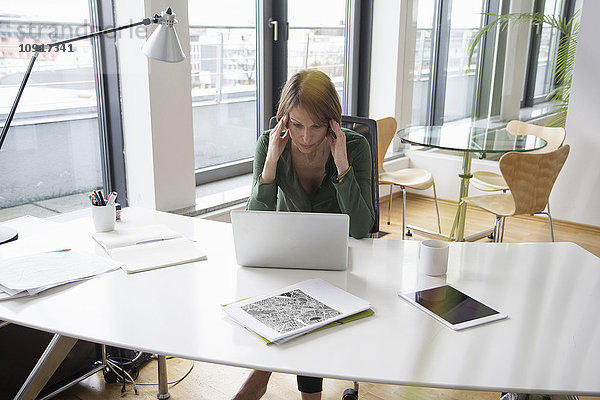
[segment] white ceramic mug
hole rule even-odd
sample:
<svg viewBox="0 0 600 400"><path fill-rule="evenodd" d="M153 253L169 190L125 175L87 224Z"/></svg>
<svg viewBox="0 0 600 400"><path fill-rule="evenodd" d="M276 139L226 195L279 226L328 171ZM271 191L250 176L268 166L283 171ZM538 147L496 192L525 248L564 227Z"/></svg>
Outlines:
<svg viewBox="0 0 600 400"><path fill-rule="evenodd" d="M427 275L434 276L438 276L446 274L448 264L449 244L443 241L432 239L428 239L419 243L418 256L418 271Z"/></svg>
<svg viewBox="0 0 600 400"><path fill-rule="evenodd" d="M99 206L93 205L91 207L92 216L94 227L96 232L106 232L114 230L116 215L115 217L116 209L113 203L112 205Z"/></svg>

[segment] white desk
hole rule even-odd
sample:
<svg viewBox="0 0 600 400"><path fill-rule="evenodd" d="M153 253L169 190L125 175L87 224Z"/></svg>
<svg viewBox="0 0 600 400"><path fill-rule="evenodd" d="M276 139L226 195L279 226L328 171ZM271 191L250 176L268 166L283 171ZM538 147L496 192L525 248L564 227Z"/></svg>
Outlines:
<svg viewBox="0 0 600 400"><path fill-rule="evenodd" d="M208 362L308 375L384 383L481 390L590 395L600 395L600 378L597 367L600 356L600 319L597 308L600 291L600 259L572 243L508 244L476 243L451 243L448 278L431 278L416 274L417 242L380 239L350 240L350 268L344 272L241 268L235 262L230 225L139 209L126 209L117 227L159 223L164 223L205 245L209 259L205 261L131 275L120 270L96 279L47 291L37 297L0 301L0 319L85 340ZM372 303L376 315L346 325L307 335L281 345L267 346L253 334L227 319L220 309L220 304L274 290L310 277L320 277ZM510 315L508 319L461 331L453 331L398 297L397 290L439 283L445 281ZM72 247L100 249L89 236L93 227L88 218L61 224L72 238Z"/></svg>

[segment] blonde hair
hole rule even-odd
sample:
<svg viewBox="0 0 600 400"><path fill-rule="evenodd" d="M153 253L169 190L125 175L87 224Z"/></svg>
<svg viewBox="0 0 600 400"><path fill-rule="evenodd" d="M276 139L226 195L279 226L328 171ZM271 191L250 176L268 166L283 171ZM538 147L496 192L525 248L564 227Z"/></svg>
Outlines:
<svg viewBox="0 0 600 400"><path fill-rule="evenodd" d="M333 119L340 124L342 109L338 94L330 78L323 72L316 70L303 70L298 72L288 79L282 90L277 112L277 120L279 120L289 113L292 108L299 106L305 109L308 114L312 117L313 122L328 126L329 120Z"/></svg>

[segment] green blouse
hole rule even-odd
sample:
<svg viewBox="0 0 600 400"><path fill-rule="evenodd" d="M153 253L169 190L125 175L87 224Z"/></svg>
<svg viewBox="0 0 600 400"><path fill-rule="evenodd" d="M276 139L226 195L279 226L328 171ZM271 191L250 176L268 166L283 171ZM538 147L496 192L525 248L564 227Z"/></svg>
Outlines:
<svg viewBox="0 0 600 400"><path fill-rule="evenodd" d="M256 148L253 167L253 179L252 190L247 205L247 210L316 212L331 213L344 213L350 215L350 235L356 238L367 237L374 222L374 208L372 203L371 186L371 154L369 144L363 136L350 130L343 129L346 135L347 154L350 167L349 172L339 181L336 167L331 153L326 163L323 179L320 186L309 194L304 190L293 166L291 155L291 141L289 140L277 164L275 181L270 183L260 183L261 176L267 153L270 131L266 131L259 137Z"/></svg>

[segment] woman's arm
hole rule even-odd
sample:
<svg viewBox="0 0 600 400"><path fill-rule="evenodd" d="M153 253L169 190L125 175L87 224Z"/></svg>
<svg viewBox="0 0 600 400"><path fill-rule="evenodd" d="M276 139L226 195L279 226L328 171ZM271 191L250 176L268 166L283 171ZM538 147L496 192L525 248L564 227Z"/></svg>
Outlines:
<svg viewBox="0 0 600 400"><path fill-rule="evenodd" d="M371 161L371 154L369 145L365 138L361 136L356 140L348 150L348 160L351 167L344 176L338 181L337 176L333 178L333 185L336 190L337 200L342 213L350 215L350 235L355 238L360 238L367 237L373 225L375 217L374 206L372 202Z"/></svg>
<svg viewBox="0 0 600 400"><path fill-rule="evenodd" d="M269 136L266 134L262 134L259 138L256 145L255 154L253 164L253 175L252 190L246 206L246 210L273 211L276 209L277 195L278 188L274 180L270 182L261 182L264 167L268 149Z"/></svg>

